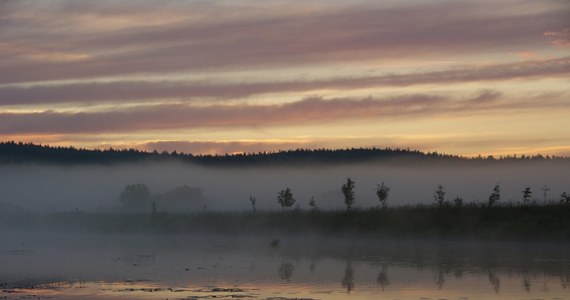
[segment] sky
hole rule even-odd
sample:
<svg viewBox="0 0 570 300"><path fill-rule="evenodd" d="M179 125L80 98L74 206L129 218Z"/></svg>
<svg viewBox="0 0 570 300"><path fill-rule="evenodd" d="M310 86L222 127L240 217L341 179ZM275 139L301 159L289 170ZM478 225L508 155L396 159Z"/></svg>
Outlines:
<svg viewBox="0 0 570 300"><path fill-rule="evenodd" d="M201 154L273 151L299 148L396 147L469 156L525 154L570 155L570 0L386 1L248 1L25 1L0 0L0 139L89 148L131 148Z"/></svg>

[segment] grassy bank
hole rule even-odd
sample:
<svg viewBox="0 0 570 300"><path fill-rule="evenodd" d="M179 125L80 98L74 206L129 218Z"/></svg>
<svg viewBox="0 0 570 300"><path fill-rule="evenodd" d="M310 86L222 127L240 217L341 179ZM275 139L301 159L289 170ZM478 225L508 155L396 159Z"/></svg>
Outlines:
<svg viewBox="0 0 570 300"><path fill-rule="evenodd" d="M0 223L4 227L39 229L78 230L106 233L140 233L163 234L212 233L232 234L291 233L313 233L335 235L359 235L401 237L431 236L454 237L468 237L488 239L501 238L570 240L570 205L553 205L529 206L492 207L474 206L459 208L447 207L439 208L422 206L346 211L291 211L281 212L267 211L254 213L250 212L210 212L182 214L157 213L153 214L103 213L70 212L51 214L14 214L2 216Z"/></svg>

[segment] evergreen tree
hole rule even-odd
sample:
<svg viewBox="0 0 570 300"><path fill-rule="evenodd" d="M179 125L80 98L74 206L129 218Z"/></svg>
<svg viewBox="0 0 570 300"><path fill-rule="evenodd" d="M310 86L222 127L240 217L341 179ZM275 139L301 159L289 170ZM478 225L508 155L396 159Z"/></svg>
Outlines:
<svg viewBox="0 0 570 300"><path fill-rule="evenodd" d="M500 184L496 184L494 188L493 187L493 192L489 197L488 202L488 206L489 208L493 206L495 203L499 201L501 197L500 192Z"/></svg>

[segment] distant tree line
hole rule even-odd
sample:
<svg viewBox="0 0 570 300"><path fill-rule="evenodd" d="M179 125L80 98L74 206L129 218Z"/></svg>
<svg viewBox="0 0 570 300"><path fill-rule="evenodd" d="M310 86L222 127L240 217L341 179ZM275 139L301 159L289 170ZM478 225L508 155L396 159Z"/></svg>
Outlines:
<svg viewBox="0 0 570 300"><path fill-rule="evenodd" d="M153 195L145 184L130 184L125 187L119 196L121 208L125 211L144 213L150 212L154 215L157 211L166 212L185 212L205 210L206 204L202 189L185 185L174 189L165 193ZM439 184L433 193L434 207L440 209L454 207L458 209L462 208L464 204L462 198L458 196L450 203L446 197L447 193L444 185ZM340 187L340 191L344 197L344 202L347 211L351 211L356 201L355 192L356 182L349 177ZM277 202L281 207L282 212L288 210L297 202L290 187L286 187L277 193ZM377 185L375 193L383 210L388 207L387 201L392 188L383 182ZM501 198L501 186L498 182L493 188L488 200L484 205L489 208L499 205ZM522 192L522 206L527 206L532 202L537 205L536 199L532 198L533 193L531 187L526 187ZM565 205L570 205L570 194L563 192L560 196L558 203ZM315 198L311 197L308 203L311 211L315 212L318 208ZM249 202L255 215L257 201L256 197L249 195ZM547 192L551 189L545 185L541 188L544 196L544 204L548 204ZM0 201L0 212L9 210ZM296 210L300 210L300 204L297 204Z"/></svg>
<svg viewBox="0 0 570 300"><path fill-rule="evenodd" d="M435 205L439 208L448 207L453 206L460 209L463 205L463 199L458 196L453 200L453 203L448 202L445 197L446 193L444 185L439 184L433 195ZM498 182L493 188L491 193L488 198L486 205L489 208L497 205L501 199L501 186ZM523 206L527 206L531 204L538 204L537 198L533 198L532 188L528 186L521 191L522 195L522 202L518 202ZM543 193L543 203L547 205L549 200L552 203L556 203L556 199L548 198L547 193L550 189L546 184L540 188ZM564 191L560 196L558 203L566 205L570 205L570 196Z"/></svg>
<svg viewBox="0 0 570 300"><path fill-rule="evenodd" d="M459 209L464 206L463 198L456 196L451 203L446 197L447 193L444 185L439 184L433 193L434 207L440 209L453 207ZM356 182L349 177L344 184L341 185L340 191L344 197L344 203L346 207L346 211L351 211L356 201L355 194ZM293 195L292 189L288 187L277 194L277 203L282 207L282 212L291 207L296 201ZM375 192L382 209L386 209L388 205L387 201L391 190L391 188L383 182L377 185ZM501 186L499 182L494 186L487 200L483 205L490 208L501 205ZM522 192L522 206L526 206L530 205L532 199L534 205L538 204L537 199L532 198L533 193L531 187L526 187ZM570 195L564 191L560 196L558 203L565 205L570 205ZM551 189L545 185L539 189L543 190L544 200L543 204L548 204L547 192ZM317 211L317 206L314 197L311 197L308 204L312 211ZM253 207L253 211L255 214L255 208L256 198L251 195L249 199ZM518 204L510 202L506 205ZM550 198L551 204L556 203L556 201L552 202Z"/></svg>
<svg viewBox="0 0 570 300"><path fill-rule="evenodd" d="M174 189L165 193L152 195L149 189L145 184L140 183L138 184L129 184L124 188L119 197L121 208L125 211L145 213L150 212L154 214L159 211L164 212L183 212L198 211L204 209L207 200L204 198L202 189L185 185Z"/></svg>
<svg viewBox="0 0 570 300"><path fill-rule="evenodd" d="M71 147L57 147L10 141L0 143L0 163L25 163L30 162L60 164L111 164L127 162L175 160L206 165L255 165L278 164L298 164L309 163L328 164L382 160L390 161L394 159L418 161L416 160L427 161L481 162L510 161L560 160L570 161L570 157L550 156L537 155L533 156L507 156L496 158L492 156L467 158L454 155L442 154L435 152L423 152L415 150L395 148L374 148L320 149L299 149L282 151L216 155L197 155L175 152L142 151L135 149L87 149Z"/></svg>

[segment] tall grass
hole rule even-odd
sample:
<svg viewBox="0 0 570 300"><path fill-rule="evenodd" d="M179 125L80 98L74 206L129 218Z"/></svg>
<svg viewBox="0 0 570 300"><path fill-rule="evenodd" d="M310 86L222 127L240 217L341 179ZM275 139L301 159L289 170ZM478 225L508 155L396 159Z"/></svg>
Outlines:
<svg viewBox="0 0 570 300"><path fill-rule="evenodd" d="M303 211L299 210L282 212L273 211L241 212L209 212L177 214L159 212L155 214L101 213L90 213L72 212L43 215L7 215L2 217L0 221L3 226L68 230L83 230L95 232L114 233L186 234L201 233L244 234L273 233L288 233L292 234L311 233L330 235L357 235L401 237L427 236L432 237L469 237L482 238L553 239L570 240L570 205L548 203L525 205L518 203L505 203L490 208L485 204L466 204L461 207L444 206L440 208L432 206L421 205L386 208L356 209L349 211Z"/></svg>

